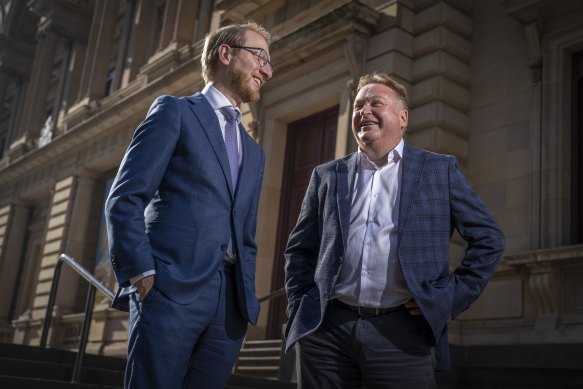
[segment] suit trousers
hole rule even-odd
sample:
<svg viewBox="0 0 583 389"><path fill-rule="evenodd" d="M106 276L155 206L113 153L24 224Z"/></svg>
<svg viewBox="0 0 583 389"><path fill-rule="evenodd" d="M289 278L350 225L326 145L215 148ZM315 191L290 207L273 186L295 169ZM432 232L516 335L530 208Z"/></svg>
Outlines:
<svg viewBox="0 0 583 389"><path fill-rule="evenodd" d="M300 339L296 346L299 388L304 389L331 388L400 389L413 388L418 389L435 387L434 359L429 341L429 328L423 316L413 316L405 309L393 311L379 316L362 316L358 313L329 303L321 326L314 332Z"/></svg>
<svg viewBox="0 0 583 389"><path fill-rule="evenodd" d="M136 292L130 296L130 322L128 348L128 358L125 376L125 388L153 389L172 388L191 388L212 389L223 388L226 384L238 355L246 332L247 324L238 311L235 280L235 268L221 265L214 278L195 301L186 305L176 304L154 286L142 302Z"/></svg>

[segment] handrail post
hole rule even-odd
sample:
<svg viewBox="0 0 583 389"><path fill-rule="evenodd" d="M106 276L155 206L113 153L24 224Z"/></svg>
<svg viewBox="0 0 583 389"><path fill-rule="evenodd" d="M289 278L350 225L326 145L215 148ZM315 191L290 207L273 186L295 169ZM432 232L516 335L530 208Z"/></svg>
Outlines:
<svg viewBox="0 0 583 389"><path fill-rule="evenodd" d="M80 333L79 349L76 358L71 383L79 383L80 376L86 350L86 345L87 345L89 329L92 318L93 309L94 303L95 291L95 287L91 284L89 284L89 288L85 305L85 314L81 334Z"/></svg>
<svg viewBox="0 0 583 389"><path fill-rule="evenodd" d="M85 307L85 313L79 343L79 348L73 369L72 383L79 383L83 363L88 339L88 335L93 311L96 289L100 291L112 301L114 298L114 294L85 269L81 266L72 258L63 253L58 256L53 277L49 299L43 324L40 343L40 347L46 348L48 333L51 324L52 314L55 302L61 272L62 264L66 263L79 275L89 283L89 287Z"/></svg>
<svg viewBox="0 0 583 389"><path fill-rule="evenodd" d="M56 297L62 264L62 256L59 256L56 264L54 273L50 292L49 299L43 324L40 343L40 348L46 348L46 346L48 335L48 331L50 327L54 305Z"/></svg>

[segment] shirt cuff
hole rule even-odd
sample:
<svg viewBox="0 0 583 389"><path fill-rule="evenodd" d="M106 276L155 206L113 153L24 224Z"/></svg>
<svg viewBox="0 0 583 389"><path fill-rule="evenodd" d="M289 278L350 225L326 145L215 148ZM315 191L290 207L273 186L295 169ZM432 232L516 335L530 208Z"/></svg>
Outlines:
<svg viewBox="0 0 583 389"><path fill-rule="evenodd" d="M130 278L130 283L133 285L140 280L148 276L153 275L155 274L155 270L150 270L139 274Z"/></svg>

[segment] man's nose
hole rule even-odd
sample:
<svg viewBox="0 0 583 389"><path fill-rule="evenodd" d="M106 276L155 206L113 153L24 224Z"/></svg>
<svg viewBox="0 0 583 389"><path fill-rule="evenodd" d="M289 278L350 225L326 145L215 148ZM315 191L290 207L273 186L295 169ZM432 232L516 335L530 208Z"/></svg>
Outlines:
<svg viewBox="0 0 583 389"><path fill-rule="evenodd" d="M360 112L361 116L365 116L365 115L370 113L371 112L370 105L368 104L364 104Z"/></svg>
<svg viewBox="0 0 583 389"><path fill-rule="evenodd" d="M261 72L265 79L265 81L269 80L272 76L273 72L271 66L267 63L260 67L260 72Z"/></svg>

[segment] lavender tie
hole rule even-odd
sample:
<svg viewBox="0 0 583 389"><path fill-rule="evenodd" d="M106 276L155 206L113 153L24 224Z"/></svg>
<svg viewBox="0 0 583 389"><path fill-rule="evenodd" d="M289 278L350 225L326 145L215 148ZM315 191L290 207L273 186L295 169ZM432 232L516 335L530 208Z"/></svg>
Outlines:
<svg viewBox="0 0 583 389"><path fill-rule="evenodd" d="M237 143L237 112L231 107L227 106L220 109L224 116L226 121L225 130L225 143L230 169L233 193L235 192L238 177L239 163L239 159Z"/></svg>
<svg viewBox="0 0 583 389"><path fill-rule="evenodd" d="M232 107L226 106L220 109L224 116L226 121L225 130L225 143L230 169L233 193L235 193L237 183L239 166L239 160L237 142L237 112ZM228 242L227 253L228 257L224 259L227 263L232 264L236 261L233 250L232 239Z"/></svg>

